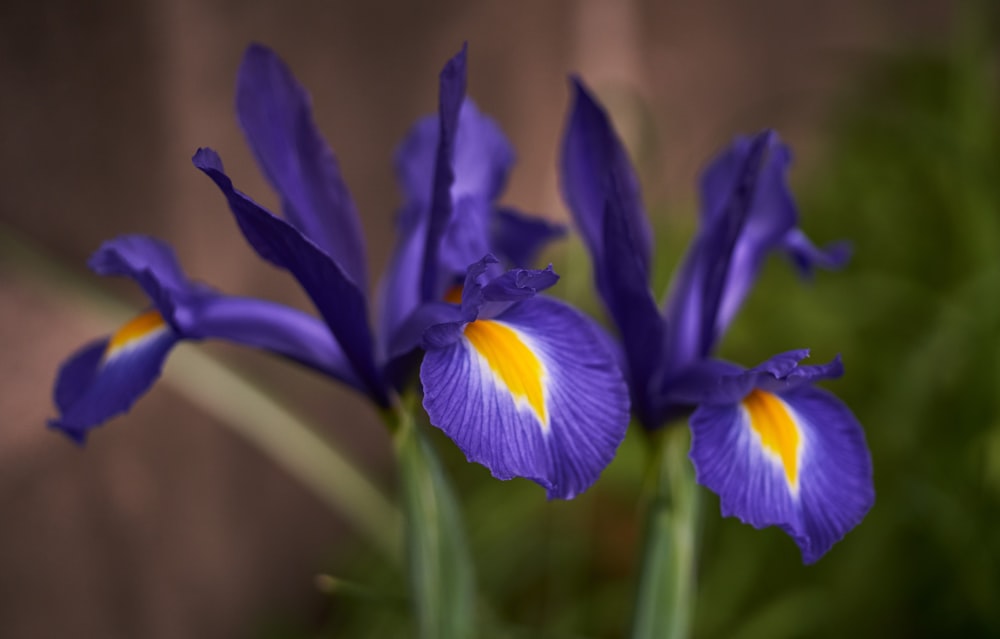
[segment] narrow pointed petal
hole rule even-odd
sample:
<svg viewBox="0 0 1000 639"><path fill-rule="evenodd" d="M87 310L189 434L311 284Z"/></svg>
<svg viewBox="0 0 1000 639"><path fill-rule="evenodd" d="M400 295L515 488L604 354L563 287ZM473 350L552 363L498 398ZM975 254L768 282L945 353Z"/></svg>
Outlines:
<svg viewBox="0 0 1000 639"><path fill-rule="evenodd" d="M367 287L366 261L362 231L354 202L343 180L335 156L315 125L309 96L285 64L274 52L260 45L251 45L245 54L239 71L236 104L241 126L260 167L281 198L283 211L288 221L339 264L346 274L363 290Z"/></svg>
<svg viewBox="0 0 1000 639"><path fill-rule="evenodd" d="M814 563L862 520L875 501L871 461L861 427L848 408L830 393L810 386L802 386L782 393L776 393L755 389L738 403L700 406L691 417L692 439L691 458L695 466L698 481L720 496L723 516L733 516L757 528L778 526L792 537L800 548L804 563Z"/></svg>
<svg viewBox="0 0 1000 639"><path fill-rule="evenodd" d="M496 318L467 323L457 339L448 345L428 350L421 368L425 407L432 423L453 439L470 460L485 465L499 480L525 476L546 488L549 498L569 499L589 488L610 461L624 436L628 421L628 392L611 354L605 350L598 328L570 307L554 300L538 297L514 305Z"/></svg>
<svg viewBox="0 0 1000 639"><path fill-rule="evenodd" d="M209 149L200 149L193 159L196 166L212 179L223 193L245 237L261 257L288 271L297 279L311 299L343 349L347 359L373 399L381 405L387 405L386 385L374 361L374 347L368 321L365 295L334 260L291 225L270 213L236 190L224 172L218 155Z"/></svg>
<svg viewBox="0 0 1000 639"><path fill-rule="evenodd" d="M471 98L461 99L464 62L457 57L447 66L441 77L441 109L438 114L422 118L410 130L396 153L396 173L406 199L397 227L398 240L380 290L380 331L388 342L392 333L420 303L433 301L451 286L461 281L467 266L493 248L491 234L496 214L494 202L504 187L514 158L513 149L496 122L480 112ZM443 185L435 186L435 180L447 178L449 167L452 174L448 201L443 199ZM451 129L450 119L456 97L461 100L455 131ZM433 296L425 299L422 288L425 277L433 282ZM436 251L425 261L428 241L436 243ZM439 163L450 158L451 166L440 167ZM436 234L436 240L428 238L429 231ZM444 122L445 136L440 136Z"/></svg>
<svg viewBox="0 0 1000 639"><path fill-rule="evenodd" d="M653 428L663 424L653 407L666 360L666 326L659 312L624 222L618 198L611 198L605 218L604 235L607 262L610 266L606 272L607 294L605 301L620 334L625 355L634 411L646 427Z"/></svg>
<svg viewBox="0 0 1000 639"><path fill-rule="evenodd" d="M453 204L451 190L455 180L454 160L455 156L455 143L459 120L459 112L466 92L466 66L467 46L463 46L462 50L446 64L440 75L438 144L436 149L431 196L431 205L426 234L420 284L421 302L434 301L441 293L438 272L438 263L441 240L453 215Z"/></svg>
<svg viewBox="0 0 1000 639"><path fill-rule="evenodd" d="M501 208L493 212L491 227L491 249L511 266L518 267L528 267L533 265L541 252L550 242L565 237L567 230L565 226L537 217L528 216L512 208Z"/></svg>
<svg viewBox="0 0 1000 639"><path fill-rule="evenodd" d="M653 408L665 365L666 330L649 286L652 237L641 200L637 179L626 152L603 109L578 79L573 81L574 100L563 143L562 162L562 187L565 198L590 252L598 291L621 336L634 411L647 428L660 425Z"/></svg>
<svg viewBox="0 0 1000 639"><path fill-rule="evenodd" d="M58 375L54 395L59 417L49 421L50 426L61 431L79 443L83 443L89 430L113 417L129 410L136 400L146 392L159 376L168 353L178 340L178 336L156 310L150 310L137 316L125 324L111 337L99 339L87 345L70 357L62 366Z"/></svg>
<svg viewBox="0 0 1000 639"><path fill-rule="evenodd" d="M612 126L605 111L578 78L572 78L571 83L574 96L563 141L561 160L561 184L564 197L589 250L602 295L607 297L606 285L602 282L606 271L615 265L605 264L604 217L608 201L612 196L619 201L619 211L642 276L648 280L653 244L652 236L642 202L637 178L624 148Z"/></svg>
<svg viewBox="0 0 1000 639"><path fill-rule="evenodd" d="M380 333L385 344L391 341L393 333L421 303L437 301L448 287L460 282L466 267L490 250L489 224L494 200L503 188L514 157L513 150L497 124L479 111L472 100L465 97L465 51L465 47L441 72L439 113L421 119L412 128L396 152L396 173L406 199L397 224L397 242L380 289ZM432 292L425 296L425 283Z"/></svg>

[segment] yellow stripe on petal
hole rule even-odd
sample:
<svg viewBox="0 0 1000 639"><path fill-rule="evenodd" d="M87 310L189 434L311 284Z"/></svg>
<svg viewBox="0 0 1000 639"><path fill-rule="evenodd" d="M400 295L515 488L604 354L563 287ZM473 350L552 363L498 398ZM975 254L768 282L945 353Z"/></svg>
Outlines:
<svg viewBox="0 0 1000 639"><path fill-rule="evenodd" d="M496 379L509 391L516 401L526 403L536 415L545 431L548 427L548 419L544 396L543 378L544 368L538 357L525 343L517 331L502 323L491 320L477 320L466 325L464 332L465 336L476 351L489 366Z"/></svg>
<svg viewBox="0 0 1000 639"><path fill-rule="evenodd" d="M119 350L165 327L165 321L157 310L149 310L137 316L125 324L112 335L105 352L107 357L112 356Z"/></svg>
<svg viewBox="0 0 1000 639"><path fill-rule="evenodd" d="M774 394L755 389L743 399L742 404L750 418L750 427L759 435L761 446L781 463L790 488L794 491L798 490L799 457L802 439L799 428L785 403Z"/></svg>

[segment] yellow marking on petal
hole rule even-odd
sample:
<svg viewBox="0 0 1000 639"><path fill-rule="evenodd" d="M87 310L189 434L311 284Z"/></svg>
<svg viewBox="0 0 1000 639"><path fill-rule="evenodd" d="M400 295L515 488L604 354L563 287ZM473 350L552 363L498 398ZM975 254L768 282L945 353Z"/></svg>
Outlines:
<svg viewBox="0 0 1000 639"><path fill-rule="evenodd" d="M543 377L544 370L541 362L534 352L524 343L517 331L499 322L491 320L478 320L465 325L464 334L477 352L487 363L494 374L517 400L526 402L533 411L542 425L543 429L547 429L548 419L544 398Z"/></svg>
<svg viewBox="0 0 1000 639"><path fill-rule="evenodd" d="M749 414L751 427L760 437L761 445L780 460L790 487L794 490L798 489L799 453L801 445L801 434L798 427L784 402L774 394L755 389L743 399L742 404Z"/></svg>
<svg viewBox="0 0 1000 639"><path fill-rule="evenodd" d="M112 335L105 352L107 357L134 341L138 340L157 330L162 328L167 324L157 310L149 310L133 318Z"/></svg>
<svg viewBox="0 0 1000 639"><path fill-rule="evenodd" d="M443 297L443 301L453 304L461 304L462 301L463 285L452 285L445 293Z"/></svg>

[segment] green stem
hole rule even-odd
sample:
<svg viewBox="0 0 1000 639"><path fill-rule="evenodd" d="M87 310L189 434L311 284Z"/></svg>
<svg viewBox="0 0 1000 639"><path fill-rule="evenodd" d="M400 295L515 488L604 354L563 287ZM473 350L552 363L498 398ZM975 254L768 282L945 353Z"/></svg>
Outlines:
<svg viewBox="0 0 1000 639"><path fill-rule="evenodd" d="M414 417L416 399L411 396L402 402L395 427L405 525L404 529L411 590L420 636L424 639L454 639L470 637L474 626L474 580L471 560L457 503L430 442Z"/></svg>
<svg viewBox="0 0 1000 639"><path fill-rule="evenodd" d="M690 635L696 592L697 535L700 506L700 497L692 466L687 456L689 438L688 429L680 426L669 426L655 438L654 454L650 461L652 492L647 505L644 539L639 568L640 575L631 635L632 639L685 639Z"/></svg>

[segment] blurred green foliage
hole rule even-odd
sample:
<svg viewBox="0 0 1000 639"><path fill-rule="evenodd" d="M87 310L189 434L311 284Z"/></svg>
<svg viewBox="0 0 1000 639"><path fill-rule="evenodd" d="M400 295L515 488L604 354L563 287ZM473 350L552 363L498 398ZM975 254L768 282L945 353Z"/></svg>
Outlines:
<svg viewBox="0 0 1000 639"><path fill-rule="evenodd" d="M842 273L820 273L811 287L802 285L787 265L773 259L724 344L721 355L750 366L783 349L811 347L815 363L842 352L848 375L828 386L850 405L865 426L875 465L877 504L864 522L815 566L803 566L793 542L777 529L761 531L719 517L717 499L707 493L695 631L698 638L869 637L1000 637L1000 85L998 8L983 3L960 16L950 52L912 52L878 64L842 105L828 132L824 158L809 175L794 176L805 230L818 242L850 237L856 249L853 261ZM476 636L520 638L621 637L628 627L640 522L637 510L647 456L645 435L634 430L596 488L572 503L545 503L541 489L525 481L495 482L482 468L468 464L446 440L437 441L460 494L478 576L481 623L491 625ZM338 569L369 590L362 596L343 591L330 596L320 631L270 630L260 637L412 637L406 606L400 605L404 576L367 556L344 565L342 554ZM659 215L661 269L655 277L660 292L693 231L694 207L684 215ZM578 244L566 259L580 263ZM583 308L594 309L593 300L579 300Z"/></svg>

